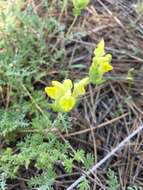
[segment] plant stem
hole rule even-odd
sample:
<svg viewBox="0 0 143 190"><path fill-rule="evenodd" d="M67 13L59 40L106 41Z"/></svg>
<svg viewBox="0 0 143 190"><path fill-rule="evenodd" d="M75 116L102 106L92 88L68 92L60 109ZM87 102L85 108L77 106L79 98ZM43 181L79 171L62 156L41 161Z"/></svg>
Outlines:
<svg viewBox="0 0 143 190"><path fill-rule="evenodd" d="M77 16L75 16L74 19L67 32L66 35L67 36L70 34L71 30L76 22L77 20Z"/></svg>

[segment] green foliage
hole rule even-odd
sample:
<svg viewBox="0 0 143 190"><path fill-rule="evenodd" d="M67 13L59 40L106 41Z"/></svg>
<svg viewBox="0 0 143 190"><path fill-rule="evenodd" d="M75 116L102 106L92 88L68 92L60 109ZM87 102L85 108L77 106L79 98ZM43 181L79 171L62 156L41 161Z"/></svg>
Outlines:
<svg viewBox="0 0 143 190"><path fill-rule="evenodd" d="M90 190L90 185L89 184L90 182L86 179L85 179L78 185L78 189L81 190Z"/></svg>
<svg viewBox="0 0 143 190"><path fill-rule="evenodd" d="M118 190L119 186L118 180L116 174L115 176L115 172L110 169L109 168L107 175L108 179L107 180L108 188L106 189L111 190Z"/></svg>
<svg viewBox="0 0 143 190"><path fill-rule="evenodd" d="M84 156L86 157L83 157L85 169L88 170L92 167L94 163L94 159L95 159L92 153L88 153Z"/></svg>
<svg viewBox="0 0 143 190"><path fill-rule="evenodd" d="M9 109L6 113L2 108L0 111L0 131L1 135L4 135L5 137L6 134L11 132L17 129L18 128L24 128L28 126L28 124L25 118L25 114L21 113L18 109L17 112L17 114L15 114L15 110L13 109Z"/></svg>
<svg viewBox="0 0 143 190"><path fill-rule="evenodd" d="M86 8L90 1L91 0L73 0L73 5L74 7L73 12L75 16L79 16L80 15L82 10Z"/></svg>
<svg viewBox="0 0 143 190"><path fill-rule="evenodd" d="M72 171L73 165L73 159L66 159L64 163L65 170L69 173L73 172Z"/></svg>
<svg viewBox="0 0 143 190"><path fill-rule="evenodd" d="M41 190L53 190L52 185L56 176L56 175L52 168L50 168L45 172L44 172L39 176L38 176L31 178L31 180L29 182L29 187L32 188L32 187L37 188L37 187Z"/></svg>
<svg viewBox="0 0 143 190"><path fill-rule="evenodd" d="M28 100L23 99L24 95L20 92L15 95L16 94L12 92L13 96L13 103L11 103L11 106L6 110L3 108L0 109L0 133L5 136L15 131L16 133L17 129L19 131L20 129L25 130L25 129L30 127L31 125L31 124L28 120L28 118L32 116L33 114L37 116L32 119L32 127L34 127L35 128L37 124L39 127L50 126L51 124L48 114L44 113L48 116L44 117L40 115L35 104L40 104L41 109L45 109L47 108L46 103L46 101L43 94L42 93L38 91L34 91L33 95L32 93L33 100L31 102L28 98ZM17 96L21 96L18 100ZM27 95L28 94L25 94L25 98ZM45 125L44 123L45 121Z"/></svg>
<svg viewBox="0 0 143 190"><path fill-rule="evenodd" d="M74 155L74 160L75 160L79 162L81 162L82 161L83 163L83 159L85 155L85 154L84 150L80 149L82 150L77 150Z"/></svg>
<svg viewBox="0 0 143 190"><path fill-rule="evenodd" d="M89 170L94 163L94 156L90 153L85 154L84 150L80 149L76 151L75 150L74 154L72 154L70 159L67 160L67 158L64 162L64 165L67 172L70 173L71 173L74 166L74 162L76 161L76 162L81 164L82 163L84 168L87 170Z"/></svg>
<svg viewBox="0 0 143 190"><path fill-rule="evenodd" d="M54 134L50 133L48 133L45 138L43 134L35 134L27 136L24 141L21 142L17 144L17 149L19 153L14 153L12 149L10 148L5 149L7 150L1 150L0 165L0 170L6 173L8 177L12 178L16 178L17 177L17 173L20 167L25 167L25 169L28 169L30 164L34 161L35 161L34 167L38 169L39 171L41 170L45 173L46 173L48 177L43 178L42 176L46 176L44 174L35 179L35 178L32 179L33 183L38 179L36 184L34 185L41 185L40 181L44 183L47 178L46 184L47 182L51 183L54 179L56 175L54 171L54 165L57 160L61 160L61 161L69 157L67 155L68 151L68 147L66 144L60 143L58 139L56 138Z"/></svg>
<svg viewBox="0 0 143 190"><path fill-rule="evenodd" d="M41 17L33 11L33 8L29 5L22 10L23 2L22 0L12 2L12 4L4 1L0 1L0 9L4 5L3 11L0 10L0 98L0 130L1 138L7 144L0 149L0 159L1 187L4 190L7 178L17 179L21 168L26 170L33 166L37 171L37 176L33 176L29 184L34 187L52 189L53 180L55 179L56 175L54 165L59 159L62 163L66 159L68 159L69 149L68 143L60 142L55 133L51 130L67 130L71 125L71 120L67 115L59 116L54 119L48 111L48 105L44 94L41 90L42 86L41 81L53 66L63 58L64 49L57 49L56 47L51 55L50 50L55 45L51 43L47 45L46 40L49 34L54 33L58 36L64 36L65 27L53 17L47 18ZM44 9L49 7L44 3ZM3 173L7 176L3 179Z"/></svg>
<svg viewBox="0 0 143 190"><path fill-rule="evenodd" d="M16 155L11 154L13 153L11 148L6 148L5 150L1 150L0 153L0 170L1 172L6 174L7 177L15 178L15 174L17 171L19 166L17 165L16 156Z"/></svg>
<svg viewBox="0 0 143 190"><path fill-rule="evenodd" d="M89 162L91 158L85 154L83 150L77 150L72 156L69 156L69 152L70 148L68 144L69 143L64 144L59 141L55 134L49 132L46 134L39 134L39 133L31 135L27 135L24 140L24 141L19 142L17 145L17 153L13 152L12 148L2 149L0 153L1 154L0 159L0 171L6 173L7 177L10 178L17 178L17 174L20 168L23 167L27 170L33 162L34 160L34 164L33 167L37 168L37 170L41 171L42 169L43 173L42 174L36 177L36 176L31 179L29 183L30 187L36 187L45 186L52 187L52 185L56 176L56 173L54 169L54 165L59 159L62 164L63 161L63 165L65 169L68 173L71 173L74 166L74 161L78 162L79 163L83 162L83 167L85 162L83 161ZM81 188L82 190L84 185L88 185L84 182L85 183L81 184ZM87 161L87 157L89 160Z"/></svg>
<svg viewBox="0 0 143 190"><path fill-rule="evenodd" d="M71 173L75 165L80 165L84 169L88 170L94 163L94 156L90 153L85 153L82 149L73 151L71 155L71 148L68 142L61 140L59 134L54 132L61 131L66 131L72 126L71 118L66 114L56 114L49 112L49 106L42 90L45 85L42 83L45 78L49 80L49 71L55 67L55 64L59 63L63 58L64 54L64 49L59 49L53 44L52 35L55 34L59 39L65 35L65 27L54 17L42 17L35 12L32 6L28 5L23 10L22 6L24 1L20 0L14 2L11 4L5 3L5 11L0 12L0 98L0 130L1 138L4 143L0 150L0 186L1 190L6 190L6 180L13 179L18 179L19 176L23 174L20 171L32 169L36 170L36 175L34 173L32 178L27 182L30 188L39 188L39 190L52 190L52 186L58 174L56 171L56 164L59 163L64 167L66 172ZM90 0L76 0L73 1L75 14L77 17L88 4ZM81 83L76 83L76 94L85 94L83 81L81 79ZM89 182L86 180L79 185L80 190L84 190L89 189ZM44 9L49 8L48 2L43 1L43 5ZM63 1L63 5L62 10L64 11L67 1ZM60 63L59 69L60 71L61 64ZM78 69L82 66L78 65ZM47 39L49 43L47 44Z"/></svg>
<svg viewBox="0 0 143 190"><path fill-rule="evenodd" d="M72 124L71 125L72 118L67 115L66 113L64 114L59 113L57 117L57 120L56 118L52 125L53 126L56 128L60 128L61 130L66 130L71 128ZM62 125L62 129L61 128Z"/></svg>
<svg viewBox="0 0 143 190"><path fill-rule="evenodd" d="M55 32L59 34L59 35L63 35L64 29L63 25L61 24L53 18L46 19L42 18L35 14L27 8L23 11L17 10L18 11L12 10L12 15L15 19L15 23L13 27L11 27L11 23L8 19L3 28L2 36L0 33L1 44L0 42L0 47L3 51L0 54L0 66L1 64L0 73L1 73L0 82L2 84L6 84L13 85L13 87L18 87L19 82L26 82L25 80L31 79L31 77L35 75L39 69L39 65L42 64L50 65L50 61L55 55L55 59L60 59L57 56L58 51L54 54L51 55L47 53L47 46L45 40L47 33ZM3 13L2 17L7 18L7 14ZM20 23L17 27L16 22Z"/></svg>
<svg viewBox="0 0 143 190"><path fill-rule="evenodd" d="M107 174L108 180L107 178L106 182L108 185L107 190L118 190L119 188L119 184L116 174L115 176L115 172L113 170L109 169ZM129 186L126 188L126 190L142 190L142 187L132 186L133 187ZM125 188L123 188L124 190L125 190Z"/></svg>

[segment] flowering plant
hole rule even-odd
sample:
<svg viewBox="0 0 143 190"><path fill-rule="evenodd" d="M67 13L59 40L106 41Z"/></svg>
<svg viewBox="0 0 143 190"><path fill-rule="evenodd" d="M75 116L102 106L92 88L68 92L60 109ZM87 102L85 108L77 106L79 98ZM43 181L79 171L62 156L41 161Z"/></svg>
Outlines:
<svg viewBox="0 0 143 190"><path fill-rule="evenodd" d="M86 77L82 79L78 82L74 83L69 79L66 79L61 83L57 81L52 81L52 86L49 86L45 88L45 91L48 96L52 99L53 99L51 106L54 111L61 112L68 112L72 110L76 104L78 97L79 97L85 94L86 90L85 91L86 86L90 83L96 84L100 84L104 82L105 81L104 76L104 74L113 69L112 64L111 66L110 62L112 58L111 54L106 54L105 51L105 44L103 39L102 39L97 46L94 51L94 55L91 66L90 65L89 72L89 76Z"/></svg>
<svg viewBox="0 0 143 190"><path fill-rule="evenodd" d="M59 81L52 81L52 86L48 87L45 88L45 91L49 97L53 99L54 101L51 105L53 109L53 110L57 111L68 112L75 106L77 98L82 95L85 94L85 88L86 86L89 82L89 77L85 78L76 83L73 84L71 80L69 79L64 80L63 83L57 82ZM73 91L72 89L73 87Z"/></svg>
<svg viewBox="0 0 143 190"><path fill-rule="evenodd" d="M108 72L112 70L113 68L111 64L110 64L112 57L112 55L110 54L106 54L105 49L105 44L103 39L102 39L97 46L94 51L94 55L91 66L89 70L89 76L91 83L96 84L100 84L104 82L105 80L103 75Z"/></svg>

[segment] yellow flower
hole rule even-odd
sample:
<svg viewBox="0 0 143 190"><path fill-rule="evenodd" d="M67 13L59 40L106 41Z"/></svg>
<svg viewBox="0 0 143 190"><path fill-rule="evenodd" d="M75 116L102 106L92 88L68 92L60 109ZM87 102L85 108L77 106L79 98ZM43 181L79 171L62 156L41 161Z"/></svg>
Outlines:
<svg viewBox="0 0 143 190"><path fill-rule="evenodd" d="M45 91L49 97L53 99L57 99L64 95L66 92L68 90L72 88L72 81L69 79L65 79L67 80L64 80L63 84L57 81L52 81L52 85L54 85L50 87L46 87L45 90Z"/></svg>
<svg viewBox="0 0 143 190"><path fill-rule="evenodd" d="M105 55L105 43L103 38L98 44L96 49L95 47L94 54L96 57L100 57Z"/></svg>
<svg viewBox="0 0 143 190"><path fill-rule="evenodd" d="M93 62L94 68L95 66L97 70L98 68L99 74L103 74L107 72L112 70L113 68L111 64L110 63L110 62L112 58L111 54L108 54L103 57L99 57L94 59Z"/></svg>
<svg viewBox="0 0 143 190"><path fill-rule="evenodd" d="M62 111L67 112L69 111L75 106L76 100L71 94L71 90L73 86L72 83L73 82L69 79L65 79L63 83L61 83L57 81L52 81L52 86L48 87L45 88L45 91L50 98L54 99L54 101L51 106L52 106L52 108L56 111Z"/></svg>
<svg viewBox="0 0 143 190"><path fill-rule="evenodd" d="M46 87L45 90L46 93L50 98L55 99L56 99L56 98L58 95L58 91L56 87Z"/></svg>
<svg viewBox="0 0 143 190"><path fill-rule="evenodd" d="M89 82L89 77L87 77L74 84L73 94L71 94L75 97L77 97L85 94L85 88Z"/></svg>
<svg viewBox="0 0 143 190"><path fill-rule="evenodd" d="M65 79L63 83L63 85L66 90L71 89L73 85L71 80L69 79Z"/></svg>
<svg viewBox="0 0 143 190"><path fill-rule="evenodd" d="M113 69L112 65L108 62L104 62L100 65L100 69L103 74L109 71L113 70Z"/></svg>
<svg viewBox="0 0 143 190"><path fill-rule="evenodd" d="M67 112L71 111L74 107L76 103L77 98L85 94L85 89L86 87L90 82L94 84L101 84L105 81L104 77L104 73L105 73L112 70L113 68L110 62L112 58L111 54L106 54L105 49L105 44L103 39L102 39L97 46L97 47L94 52L94 56L92 62L92 64L89 69L89 77L84 78L78 82L74 83L74 86L71 80L69 79L64 80L63 83L61 83L57 81L52 81L52 86L47 87L46 86L45 91L49 97L53 99L53 102L50 104L52 109L55 111L62 112Z"/></svg>
<svg viewBox="0 0 143 190"><path fill-rule="evenodd" d="M106 62L110 63L112 58L112 55L111 54L107 54L105 55L100 57L94 56L92 63L93 66L95 67L99 67L102 63Z"/></svg>
<svg viewBox="0 0 143 190"><path fill-rule="evenodd" d="M72 96L71 95L69 91L65 96L62 96L59 102L59 106L62 111L67 112L71 111L75 105L76 101L76 99Z"/></svg>
<svg viewBox="0 0 143 190"><path fill-rule="evenodd" d="M112 55L110 54L106 54L105 49L105 44L103 38L98 44L94 51L94 56L92 62L92 64L89 70L89 75L90 81L94 84L100 84L104 82L105 80L104 81L104 77L103 75L109 71L111 71L113 68L111 64L110 64L112 57Z"/></svg>
<svg viewBox="0 0 143 190"><path fill-rule="evenodd" d="M72 82L70 79L63 80L65 81L62 83L61 83L57 81L52 81L52 86L48 87L45 88L45 92L46 92L48 96L54 100L51 106L55 112L56 111L69 112L71 110L72 110L76 103L76 98L84 94L85 94L85 88L86 86L89 82L89 78L87 77L74 84L74 88ZM72 88L73 86L73 90L72 92Z"/></svg>
<svg viewBox="0 0 143 190"><path fill-rule="evenodd" d="M52 81L52 85L54 85L50 87L46 87L45 90L45 91L49 97L53 99L57 99L61 94L63 91L63 86L60 82L56 81Z"/></svg>

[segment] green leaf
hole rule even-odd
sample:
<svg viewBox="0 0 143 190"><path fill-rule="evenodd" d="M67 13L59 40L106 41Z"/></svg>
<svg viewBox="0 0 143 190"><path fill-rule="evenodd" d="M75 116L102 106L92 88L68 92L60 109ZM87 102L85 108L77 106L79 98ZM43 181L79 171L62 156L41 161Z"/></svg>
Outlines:
<svg viewBox="0 0 143 190"><path fill-rule="evenodd" d="M75 160L79 162L83 161L84 155L85 154L84 150L78 150L75 152L74 159Z"/></svg>
<svg viewBox="0 0 143 190"><path fill-rule="evenodd" d="M86 179L84 179L78 186L79 190L90 190L90 188L89 181Z"/></svg>
<svg viewBox="0 0 143 190"><path fill-rule="evenodd" d="M106 190L118 190L119 185L117 177L115 174L115 172L113 170L109 169L107 174L108 180L107 178L108 189Z"/></svg>
<svg viewBox="0 0 143 190"><path fill-rule="evenodd" d="M74 7L73 12L75 16L79 16L80 15L82 10L86 8L90 1L91 0L73 0L73 5Z"/></svg>
<svg viewBox="0 0 143 190"><path fill-rule="evenodd" d="M64 166L66 171L69 173L73 172L72 171L73 165L73 159L66 159L64 162Z"/></svg>
<svg viewBox="0 0 143 190"><path fill-rule="evenodd" d="M81 69L87 68L87 66L83 64L74 64L76 65L71 65L70 68Z"/></svg>
<svg viewBox="0 0 143 190"><path fill-rule="evenodd" d="M94 163L94 159L95 159L93 155L94 154L88 153L84 159L84 165L86 169L87 170L88 170L92 167Z"/></svg>

